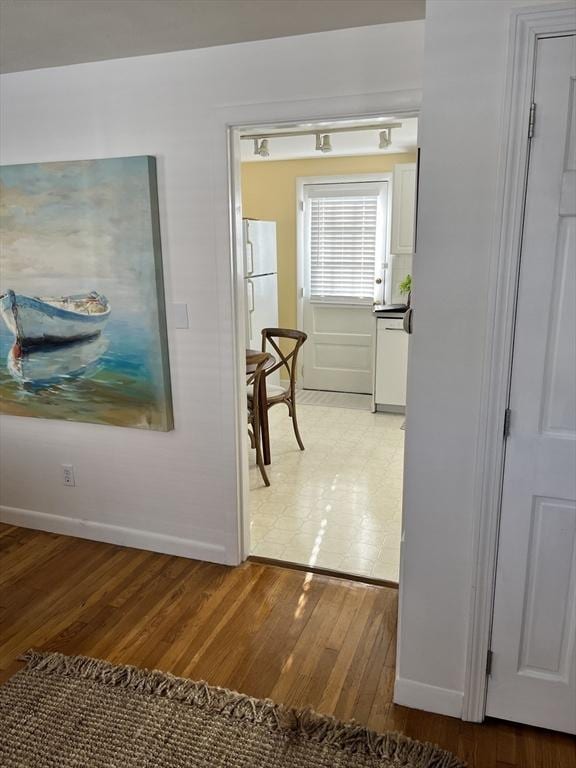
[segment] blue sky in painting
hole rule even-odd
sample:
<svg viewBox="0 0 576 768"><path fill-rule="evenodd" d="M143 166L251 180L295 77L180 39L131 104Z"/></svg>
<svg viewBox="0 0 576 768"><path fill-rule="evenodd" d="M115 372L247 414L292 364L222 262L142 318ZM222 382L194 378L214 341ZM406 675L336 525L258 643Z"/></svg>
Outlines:
<svg viewBox="0 0 576 768"><path fill-rule="evenodd" d="M0 278L2 291L9 287L22 292L43 292L49 284L60 282L63 294L67 290L103 290L128 293L133 308L140 307L152 298L148 290L154 283L154 259L152 249L148 170L148 158L138 157L4 166L0 168L0 204L1 244Z"/></svg>

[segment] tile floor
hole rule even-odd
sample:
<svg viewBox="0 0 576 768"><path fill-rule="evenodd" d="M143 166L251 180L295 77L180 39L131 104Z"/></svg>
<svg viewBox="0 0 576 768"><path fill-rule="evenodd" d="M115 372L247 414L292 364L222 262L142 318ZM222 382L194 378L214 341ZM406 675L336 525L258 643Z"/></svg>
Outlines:
<svg viewBox="0 0 576 768"><path fill-rule="evenodd" d="M268 469L271 487L264 486L254 460L254 451L250 450L250 499L252 550L253 555L320 567L373 578L397 582L399 570L404 431L400 429L404 416L340 408L302 405L298 412L300 430L306 449L303 453L298 449L286 407L279 404L270 410L270 422L272 463Z"/></svg>

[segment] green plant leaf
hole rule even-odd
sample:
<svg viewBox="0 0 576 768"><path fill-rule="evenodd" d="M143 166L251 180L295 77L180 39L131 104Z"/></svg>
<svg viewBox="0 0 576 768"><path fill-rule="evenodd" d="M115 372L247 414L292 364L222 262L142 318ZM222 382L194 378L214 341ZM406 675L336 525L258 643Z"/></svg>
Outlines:
<svg viewBox="0 0 576 768"><path fill-rule="evenodd" d="M399 290L402 295L410 293L412 286L412 279L409 273L399 285Z"/></svg>

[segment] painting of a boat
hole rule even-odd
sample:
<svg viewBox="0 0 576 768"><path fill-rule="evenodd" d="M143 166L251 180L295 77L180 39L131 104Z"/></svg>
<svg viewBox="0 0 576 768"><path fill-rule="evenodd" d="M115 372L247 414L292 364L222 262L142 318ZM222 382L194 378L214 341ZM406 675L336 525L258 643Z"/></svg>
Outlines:
<svg viewBox="0 0 576 768"><path fill-rule="evenodd" d="M7 362L8 370L15 379L24 384L38 388L66 380L70 381L76 378L88 375L94 371L102 356L106 352L109 343L107 338L99 334L95 337L56 345L36 346L25 351L15 343L8 355Z"/></svg>
<svg viewBox="0 0 576 768"><path fill-rule="evenodd" d="M0 417L34 417L167 432L173 428L173 420L162 262L156 162L152 156L57 161L0 166Z"/></svg>
<svg viewBox="0 0 576 768"><path fill-rule="evenodd" d="M98 336L106 324L111 313L111 307L106 297L96 292L60 297L34 297L17 294L11 289L0 296L0 313L9 329L14 335L16 344L23 349L44 345L56 345Z"/></svg>

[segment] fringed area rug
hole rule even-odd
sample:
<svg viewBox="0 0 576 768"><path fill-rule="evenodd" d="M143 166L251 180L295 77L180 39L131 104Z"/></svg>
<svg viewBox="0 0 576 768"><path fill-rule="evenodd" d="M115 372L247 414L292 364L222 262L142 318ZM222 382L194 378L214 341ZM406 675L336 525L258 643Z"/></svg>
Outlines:
<svg viewBox="0 0 576 768"><path fill-rule="evenodd" d="M158 672L86 658L30 651L25 655L26 666L0 688L0 765L6 768L322 768L462 768L463 764L450 754L435 747L389 733L378 734L353 723L347 724L309 711L299 712L276 704Z"/></svg>

